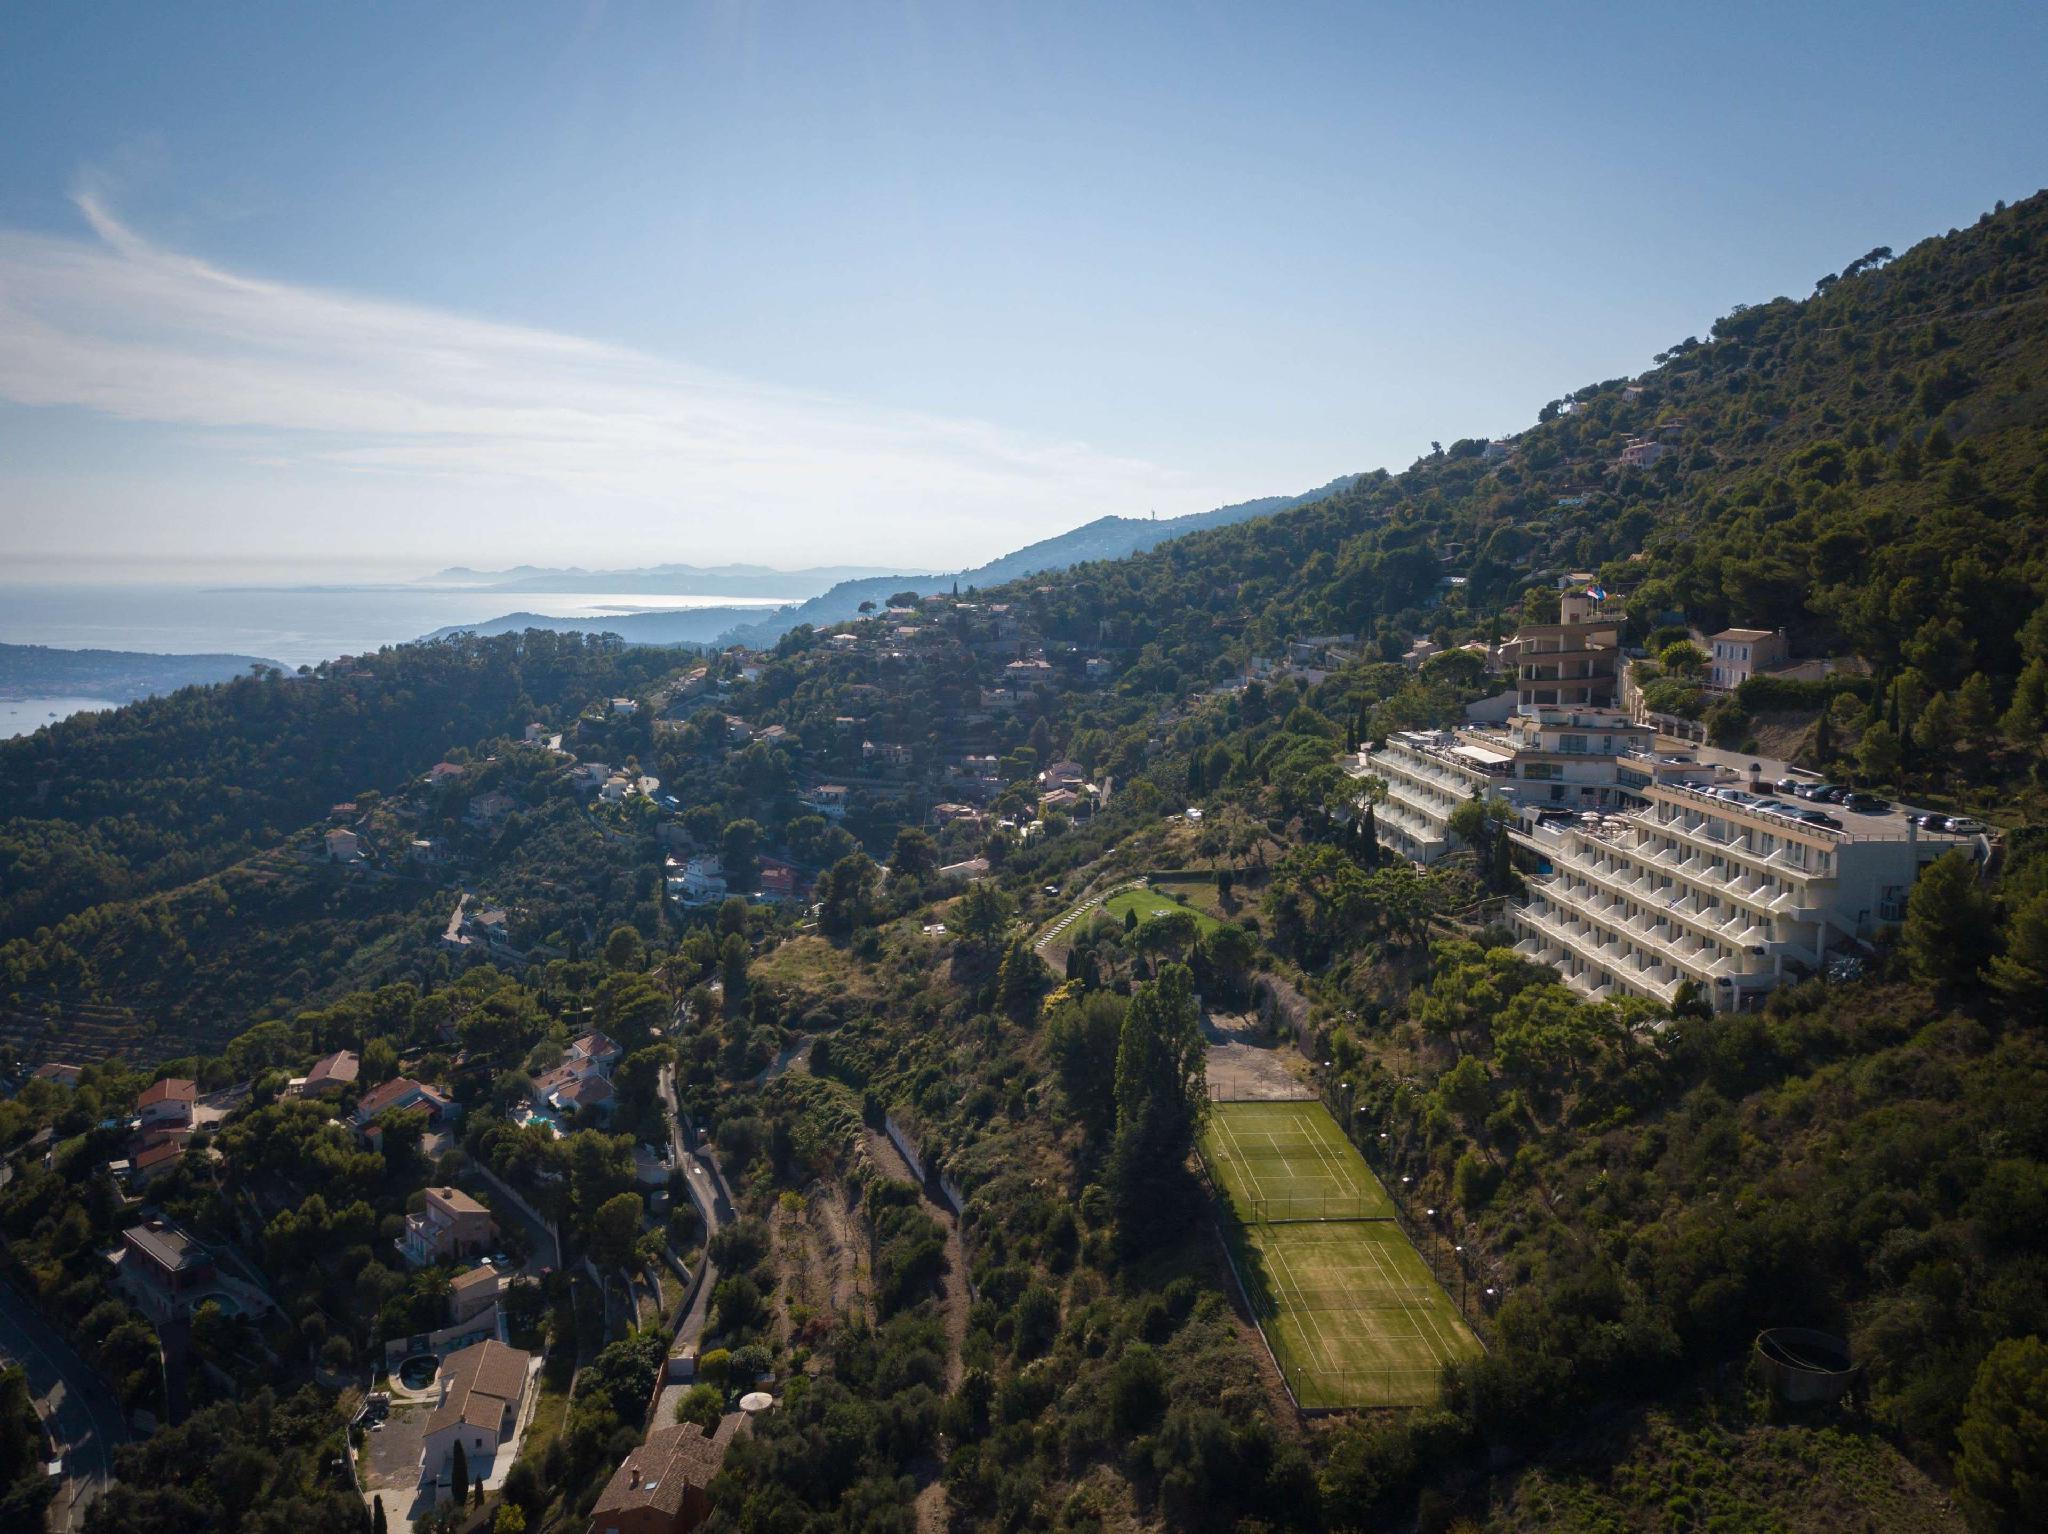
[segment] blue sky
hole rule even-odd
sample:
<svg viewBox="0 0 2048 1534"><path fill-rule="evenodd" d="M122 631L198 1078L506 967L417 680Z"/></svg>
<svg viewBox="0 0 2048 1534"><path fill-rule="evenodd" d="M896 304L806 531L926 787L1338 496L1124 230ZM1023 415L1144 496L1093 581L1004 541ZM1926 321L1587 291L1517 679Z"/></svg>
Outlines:
<svg viewBox="0 0 2048 1534"><path fill-rule="evenodd" d="M1875 244L1904 247L2048 183L2048 7L1057 5L47 6L0 10L0 557L44 570L88 560L381 564L757 559L946 565L983 558L1107 512L1174 514L1412 460L1431 440L1521 429L1544 401L1590 380L1630 373L1737 302L1794 294Z"/></svg>

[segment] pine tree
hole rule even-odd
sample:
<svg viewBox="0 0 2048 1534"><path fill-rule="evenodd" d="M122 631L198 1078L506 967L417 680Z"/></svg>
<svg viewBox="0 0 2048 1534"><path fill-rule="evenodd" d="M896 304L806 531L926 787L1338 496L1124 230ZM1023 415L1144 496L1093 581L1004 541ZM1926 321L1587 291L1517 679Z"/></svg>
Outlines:
<svg viewBox="0 0 2048 1534"><path fill-rule="evenodd" d="M1200 1031L1191 973L1184 965L1168 964L1156 979L1136 987L1122 1024L1115 1072L1116 1130L1106 1180L1116 1215L1119 1242L1129 1251L1146 1251L1176 1229L1188 1191L1186 1167L1206 1106L1206 1050Z"/></svg>
<svg viewBox="0 0 2048 1534"><path fill-rule="evenodd" d="M1959 690L1955 700L1956 721L1965 741L1973 747L1979 747L1988 742L1996 727L1998 715L1995 696L1990 680L1982 671L1972 673Z"/></svg>
<svg viewBox="0 0 2048 1534"><path fill-rule="evenodd" d="M2018 745L2031 746L2039 739L2048 716L2048 662L2037 659L2029 662L2017 681L2012 699L2000 723L2001 732Z"/></svg>

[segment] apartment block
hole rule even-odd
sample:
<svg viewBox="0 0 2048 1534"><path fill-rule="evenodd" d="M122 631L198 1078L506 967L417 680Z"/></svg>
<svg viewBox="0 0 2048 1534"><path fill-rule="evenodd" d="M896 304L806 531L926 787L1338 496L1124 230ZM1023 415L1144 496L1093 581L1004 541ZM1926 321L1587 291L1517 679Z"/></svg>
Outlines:
<svg viewBox="0 0 2048 1534"><path fill-rule="evenodd" d="M1781 981L1822 969L1834 947L1903 919L1907 895L1922 866L1968 838L1926 832L1897 810L1839 830L1798 821L1782 809L1726 788L1653 781L1630 786L1644 804L1630 813L1526 823L1514 839L1537 863L1526 901L1507 912L1520 954L1556 968L1567 984L1591 1000L1637 994L1670 1004L1688 980L1716 1011L1748 1010Z"/></svg>

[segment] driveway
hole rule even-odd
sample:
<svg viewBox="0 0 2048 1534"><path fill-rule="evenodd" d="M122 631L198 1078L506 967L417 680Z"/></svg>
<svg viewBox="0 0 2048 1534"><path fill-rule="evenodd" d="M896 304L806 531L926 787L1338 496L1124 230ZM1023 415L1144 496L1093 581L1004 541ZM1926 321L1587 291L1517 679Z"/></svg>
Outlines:
<svg viewBox="0 0 2048 1534"><path fill-rule="evenodd" d="M0 1355L25 1366L37 1405L65 1463L65 1483L50 1511L53 1526L68 1530L82 1525L87 1506L111 1478L113 1448L129 1439L123 1412L103 1381L16 1290L0 1281Z"/></svg>

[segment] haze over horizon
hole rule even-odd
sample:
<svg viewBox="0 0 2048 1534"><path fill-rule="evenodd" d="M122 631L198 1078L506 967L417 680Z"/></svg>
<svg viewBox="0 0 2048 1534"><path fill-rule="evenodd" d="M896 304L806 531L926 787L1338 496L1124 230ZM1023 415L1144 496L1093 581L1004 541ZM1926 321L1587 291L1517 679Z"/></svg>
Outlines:
<svg viewBox="0 0 2048 1534"><path fill-rule="evenodd" d="M1433 8L1303 8L1284 29L1221 10L833 10L526 11L240 15L231 26L145 6L12 13L5 46L38 62L0 102L0 557L22 574L249 570L423 573L454 563L968 566L1106 514L1173 516L1411 461L1437 439L1520 430L1560 391L1634 371L1737 303L1798 294L1872 245L1904 247L2039 185L2048 111L2031 73L2048 33L2039 9L1864 7L1855 28L1761 6L1727 14L1715 31L1618 7L1494 15L1449 29ZM2006 44L1969 53L1945 41L1973 24Z"/></svg>

